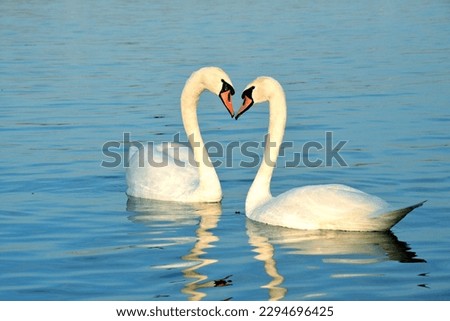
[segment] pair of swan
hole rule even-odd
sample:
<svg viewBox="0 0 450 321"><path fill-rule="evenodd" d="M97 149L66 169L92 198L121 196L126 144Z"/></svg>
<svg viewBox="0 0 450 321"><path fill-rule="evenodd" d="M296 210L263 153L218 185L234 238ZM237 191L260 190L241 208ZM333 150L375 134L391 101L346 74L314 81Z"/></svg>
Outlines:
<svg viewBox="0 0 450 321"><path fill-rule="evenodd" d="M266 144L263 160L247 195L245 206L246 216L253 220L268 224L300 229L319 229L361 231L383 231L388 230L414 209L421 206L424 202L400 209L394 209L382 199L347 186L338 184L307 186L292 189L276 197L271 196L270 184L275 164L283 138L287 115L286 101L283 89L275 79L268 77L259 77L246 86L242 94L243 102L235 117L237 119L255 104L269 101L270 116L268 132L268 138L272 144ZM128 187L127 192L129 196L166 201L187 202L220 202L222 198L221 186L216 171L212 165L200 132L196 113L198 98L205 89L217 95L233 118L234 113L231 96L235 93L230 79L224 71L216 67L205 67L193 73L186 83L181 95L181 110L183 124L192 149L183 153L177 153L161 145L152 148L146 147L140 150L134 147L130 148L129 166L126 173ZM165 157L169 162L165 167L151 167L147 161L150 156L154 159ZM192 156L198 166L191 165ZM181 161L184 167L177 165Z"/></svg>

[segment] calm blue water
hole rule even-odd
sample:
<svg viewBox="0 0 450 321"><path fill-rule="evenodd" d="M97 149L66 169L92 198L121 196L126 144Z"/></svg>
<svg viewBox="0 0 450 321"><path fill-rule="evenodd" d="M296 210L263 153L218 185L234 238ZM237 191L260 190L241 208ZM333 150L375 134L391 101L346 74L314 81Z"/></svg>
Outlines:
<svg viewBox="0 0 450 321"><path fill-rule="evenodd" d="M388 1L377 2L267 1L252 2L154 1L2 1L0 5L0 178L0 299L5 300L331 300L450 300L450 59L450 4L446 1ZM294 144L280 160L281 166L308 141L315 141L325 146L325 132L333 133L333 143L348 141L340 153L348 166L288 167L280 166L275 172L271 188L274 195L296 186L323 183L344 183L379 196L400 207L428 200L423 207L414 211L388 233L305 232L261 225L245 219L244 198L257 169L238 166L243 157L238 150L218 170L225 198L221 205L183 205L127 200L124 167L104 168L101 161L111 161L102 152L104 142L122 142L124 131L137 141L171 141L178 131L183 134L178 99L187 76L204 65L218 65L228 72L238 93L256 76L267 75L277 78L285 88L289 110L286 139ZM207 93L200 98L199 117L205 141L262 141L267 125L267 107L261 104L237 121L231 120L217 98ZM316 150L311 159L324 159L323 150ZM239 93L234 99L235 109L240 105Z"/></svg>

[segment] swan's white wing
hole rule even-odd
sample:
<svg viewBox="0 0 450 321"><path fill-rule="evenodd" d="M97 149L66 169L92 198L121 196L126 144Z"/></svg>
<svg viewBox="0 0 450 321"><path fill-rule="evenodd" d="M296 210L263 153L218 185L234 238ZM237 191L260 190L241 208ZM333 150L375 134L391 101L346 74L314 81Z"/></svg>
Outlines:
<svg viewBox="0 0 450 321"><path fill-rule="evenodd" d="M191 149L188 145L185 145L177 143L171 142L173 143L167 143L159 144L155 146L156 151L167 155L174 160L186 163L189 163L194 164L194 156Z"/></svg>
<svg viewBox="0 0 450 321"><path fill-rule="evenodd" d="M383 226L389 222L389 218L380 223L379 216L383 213L389 212L390 206L382 199L353 188L343 185L332 184L326 185L307 186L293 189L273 198L258 208L248 215L252 219L269 224L301 229L326 229L343 230L364 231L387 230L393 225L387 226Z"/></svg>
<svg viewBox="0 0 450 321"><path fill-rule="evenodd" d="M134 197L162 200L184 201L184 198L195 190L199 183L198 173L197 169L189 160L189 152L185 148L181 148L179 153L175 153L179 158L173 158L174 150L168 149L161 145L150 145L138 150L136 147L130 148L130 153L129 166L126 170L126 175L128 187L127 194Z"/></svg>

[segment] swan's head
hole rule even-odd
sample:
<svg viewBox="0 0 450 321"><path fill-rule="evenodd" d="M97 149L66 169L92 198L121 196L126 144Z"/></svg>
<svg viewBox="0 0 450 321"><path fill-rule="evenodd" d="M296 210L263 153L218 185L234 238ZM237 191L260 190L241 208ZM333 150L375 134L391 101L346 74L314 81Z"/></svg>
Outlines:
<svg viewBox="0 0 450 321"><path fill-rule="evenodd" d="M248 110L255 104L261 103L266 101L270 101L273 96L284 92L281 86L278 81L270 77L259 77L247 85L245 90L242 93L241 98L244 100L240 108L235 117L236 120L244 113Z"/></svg>
<svg viewBox="0 0 450 321"><path fill-rule="evenodd" d="M221 69L217 67L204 67L193 73L193 77L198 79L204 89L206 89L219 96L222 102L230 114L233 119L234 116L234 111L232 101L232 97L235 93L232 83L228 75Z"/></svg>

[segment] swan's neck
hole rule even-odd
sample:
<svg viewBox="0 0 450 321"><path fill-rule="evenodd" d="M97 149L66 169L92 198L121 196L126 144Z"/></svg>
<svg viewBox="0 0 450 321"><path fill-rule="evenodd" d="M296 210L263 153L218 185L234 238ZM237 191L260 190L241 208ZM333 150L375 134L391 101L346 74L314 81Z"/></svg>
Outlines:
<svg viewBox="0 0 450 321"><path fill-rule="evenodd" d="M246 212L250 213L256 208L262 205L272 197L270 190L270 184L272 176L278 156L280 147L282 143L285 129L287 110L285 96L283 91L281 88L275 91L269 100L269 108L270 112L269 121L268 133L266 137L263 160L248 193L246 201Z"/></svg>
<svg viewBox="0 0 450 321"><path fill-rule="evenodd" d="M199 176L199 185L197 189L197 192L210 195L219 199L213 200L210 201L220 201L222 194L219 179L214 167L211 162L201 135L197 115L197 104L201 93L205 90L204 86L201 86L196 80L191 78L186 84L181 96L181 111L184 128L192 149L195 161L198 166Z"/></svg>

